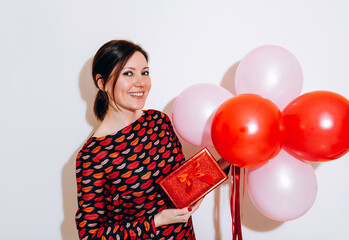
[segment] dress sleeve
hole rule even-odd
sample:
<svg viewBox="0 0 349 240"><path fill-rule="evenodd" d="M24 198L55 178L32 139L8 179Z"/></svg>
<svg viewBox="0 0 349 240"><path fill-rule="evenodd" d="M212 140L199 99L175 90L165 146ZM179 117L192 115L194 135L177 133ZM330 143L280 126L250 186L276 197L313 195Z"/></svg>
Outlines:
<svg viewBox="0 0 349 240"><path fill-rule="evenodd" d="M173 142L180 151L181 153L182 151L182 146L180 141L177 135L176 134L170 119L166 114L162 113L163 114L164 114L165 121L166 121L169 128L170 137L172 138Z"/></svg>
<svg viewBox="0 0 349 240"><path fill-rule="evenodd" d="M116 221L114 218L115 207L110 203L114 200L110 198L110 192L115 191L111 185L107 181L112 172L107 173L106 154L108 153L103 152L96 154L85 153L84 149L77 155L76 164L77 196L78 196L78 209L76 215L76 223L80 240L95 239L111 240L118 239L127 240L150 239L154 237L156 233L154 221L154 216L145 217L144 216L133 221Z"/></svg>

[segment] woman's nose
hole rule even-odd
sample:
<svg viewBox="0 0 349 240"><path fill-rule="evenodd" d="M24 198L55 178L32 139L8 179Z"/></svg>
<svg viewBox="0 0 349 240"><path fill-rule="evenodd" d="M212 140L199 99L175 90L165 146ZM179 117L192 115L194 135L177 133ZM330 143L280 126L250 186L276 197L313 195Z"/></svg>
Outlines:
<svg viewBox="0 0 349 240"><path fill-rule="evenodd" d="M144 82L143 75L139 74L137 74L135 78L135 86L140 86L138 87L144 86Z"/></svg>

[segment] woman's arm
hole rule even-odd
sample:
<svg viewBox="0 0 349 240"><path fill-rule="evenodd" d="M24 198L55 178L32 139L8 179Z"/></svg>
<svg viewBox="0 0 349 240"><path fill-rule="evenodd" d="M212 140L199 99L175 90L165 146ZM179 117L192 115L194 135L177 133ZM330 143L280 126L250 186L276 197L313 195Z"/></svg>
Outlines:
<svg viewBox="0 0 349 240"><path fill-rule="evenodd" d="M113 218L116 210L112 204L107 205L108 201L107 200L106 190L111 188L107 181L107 174L104 169L103 160L95 158L95 154L85 153L87 154L79 154L76 161L77 197L78 195L78 209L76 215L76 223L80 239L86 240L89 239L134 239L138 238L145 239L150 239L156 236L156 229L153 215L147 217L143 216L133 221L126 221L121 219L118 221Z"/></svg>

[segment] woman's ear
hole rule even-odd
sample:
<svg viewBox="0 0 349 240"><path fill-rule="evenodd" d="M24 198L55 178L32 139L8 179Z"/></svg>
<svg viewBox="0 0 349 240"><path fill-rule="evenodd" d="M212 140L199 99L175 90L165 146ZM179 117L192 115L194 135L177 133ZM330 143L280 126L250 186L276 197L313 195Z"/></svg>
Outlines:
<svg viewBox="0 0 349 240"><path fill-rule="evenodd" d="M100 74L97 74L96 77L97 85L100 90L104 91L104 80Z"/></svg>

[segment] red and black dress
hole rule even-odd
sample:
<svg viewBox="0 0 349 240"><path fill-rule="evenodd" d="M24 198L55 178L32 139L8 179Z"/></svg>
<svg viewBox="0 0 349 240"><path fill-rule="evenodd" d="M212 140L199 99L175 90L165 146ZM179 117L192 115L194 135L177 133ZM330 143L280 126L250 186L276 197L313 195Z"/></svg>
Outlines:
<svg viewBox="0 0 349 240"><path fill-rule="evenodd" d="M99 138L91 137L77 155L76 164L76 171L78 198L78 209L76 215L76 222L80 239L103 239L107 240L118 239L157 239L161 240L170 239L195 239L191 218L187 223L171 224L155 228L154 215L166 208L174 208L173 204L157 183L165 176L180 166L184 158L181 145L172 127L170 120L164 113L153 110L145 110L140 118L133 123L114 134Z"/></svg>

